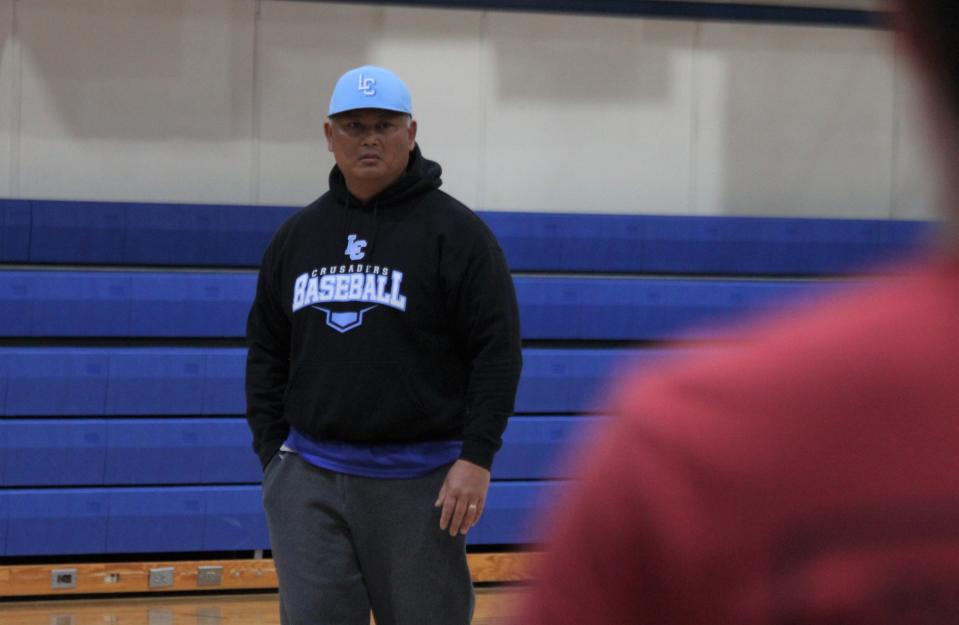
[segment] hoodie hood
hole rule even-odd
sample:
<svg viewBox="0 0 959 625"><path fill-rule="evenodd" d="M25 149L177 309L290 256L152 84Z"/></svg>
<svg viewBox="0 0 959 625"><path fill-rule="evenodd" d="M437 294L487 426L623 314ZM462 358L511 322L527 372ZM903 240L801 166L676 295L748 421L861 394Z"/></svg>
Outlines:
<svg viewBox="0 0 959 625"><path fill-rule="evenodd" d="M391 185L365 203L383 208L402 203L425 192L439 188L442 183L441 177L442 169L439 163L423 158L418 143L411 152L409 162L403 175ZM345 178L338 166L334 165L329 176L329 189L339 203L349 206L362 206L365 204L350 193L347 187Z"/></svg>

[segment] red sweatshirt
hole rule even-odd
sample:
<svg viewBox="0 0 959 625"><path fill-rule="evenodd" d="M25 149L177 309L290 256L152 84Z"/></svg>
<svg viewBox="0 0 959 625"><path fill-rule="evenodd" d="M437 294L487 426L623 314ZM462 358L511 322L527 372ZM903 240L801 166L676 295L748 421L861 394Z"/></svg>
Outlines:
<svg viewBox="0 0 959 625"><path fill-rule="evenodd" d="M741 347L724 349L624 386L617 404L619 416L592 448L582 452L584 481L573 488L552 531L552 544L521 622L529 625L710 624L892 624L959 623L959 261L931 263L918 271L845 296L798 318L777 320Z"/></svg>

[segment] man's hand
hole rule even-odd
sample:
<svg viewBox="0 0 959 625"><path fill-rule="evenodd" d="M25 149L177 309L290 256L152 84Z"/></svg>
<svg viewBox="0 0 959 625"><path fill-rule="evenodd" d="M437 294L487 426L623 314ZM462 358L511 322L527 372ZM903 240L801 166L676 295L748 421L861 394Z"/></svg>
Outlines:
<svg viewBox="0 0 959 625"><path fill-rule="evenodd" d="M476 524L482 514L484 508L490 481L490 472L486 469L462 459L456 461L450 469L439 492L435 507L442 507L440 522L440 529L445 531L448 527L451 536L455 536L459 533L465 535L470 528Z"/></svg>

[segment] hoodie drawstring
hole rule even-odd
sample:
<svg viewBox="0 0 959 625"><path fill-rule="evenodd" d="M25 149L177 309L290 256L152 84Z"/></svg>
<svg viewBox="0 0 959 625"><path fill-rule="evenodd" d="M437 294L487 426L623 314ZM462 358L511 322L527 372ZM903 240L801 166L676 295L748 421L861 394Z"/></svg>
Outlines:
<svg viewBox="0 0 959 625"><path fill-rule="evenodd" d="M371 261L379 229L378 216L379 199L376 199L373 205L373 214L372 235L369 239L365 251L367 260ZM350 195L348 192L345 198L345 207L347 215L345 216L344 223L345 223L343 236L341 240L348 240L349 234L355 234L350 231L352 227L354 215L351 208Z"/></svg>

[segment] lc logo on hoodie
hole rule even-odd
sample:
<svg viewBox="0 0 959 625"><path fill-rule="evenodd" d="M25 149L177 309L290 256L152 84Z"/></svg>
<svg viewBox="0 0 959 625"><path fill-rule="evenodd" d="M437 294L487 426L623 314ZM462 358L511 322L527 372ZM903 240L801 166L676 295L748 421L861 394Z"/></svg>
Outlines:
<svg viewBox="0 0 959 625"><path fill-rule="evenodd" d="M292 309L294 313L306 307L311 307L325 313L327 325L337 331L343 333L361 326L365 313L382 304L405 313L407 298L401 292L403 273L385 266L356 263L352 264L317 268L299 275L294 282ZM344 254L352 260L361 260L366 254L362 251L367 241L357 239L357 235L350 234ZM335 303L350 303L373 304L353 311L334 311L319 304Z"/></svg>
<svg viewBox="0 0 959 625"><path fill-rule="evenodd" d="M357 240L357 235L351 233L348 237L346 249L344 253L354 261L362 260L366 253L362 251L367 245L367 240Z"/></svg>

